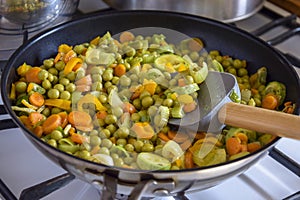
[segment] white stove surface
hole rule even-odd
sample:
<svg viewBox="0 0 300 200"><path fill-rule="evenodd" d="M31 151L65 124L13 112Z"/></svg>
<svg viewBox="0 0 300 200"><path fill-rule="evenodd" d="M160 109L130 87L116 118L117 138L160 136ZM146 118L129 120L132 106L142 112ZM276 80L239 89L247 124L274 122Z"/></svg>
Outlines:
<svg viewBox="0 0 300 200"><path fill-rule="evenodd" d="M295 174L286 168L269 156L266 156L240 176L234 177L215 187L202 191L186 195L190 199L194 199L217 200L221 199L266 200L278 200L300 191L300 178ZM18 128L0 131L0 177L18 199L23 190L31 186L53 178L67 172L48 159L34 147ZM62 199L67 200L93 200L100 199L100 195L96 189L88 184L80 180L75 180L64 187L43 198L45 200L58 200ZM282 138L276 146L276 148L285 153L300 165L300 157L299 150L300 141ZM251 31L271 20L257 14L247 19L236 23L238 27L246 30ZM300 59L300 50L299 45L294 45L296 41L300 42L300 36L297 35L275 47L282 51L291 53ZM79 9L85 12L94 11L108 7L100 1L90 0L81 1ZM277 29L262 36L266 40L270 39L279 34L281 30ZM0 120L9 116L0 116ZM300 73L299 68L295 68L299 75ZM0 104L2 104L1 97Z"/></svg>

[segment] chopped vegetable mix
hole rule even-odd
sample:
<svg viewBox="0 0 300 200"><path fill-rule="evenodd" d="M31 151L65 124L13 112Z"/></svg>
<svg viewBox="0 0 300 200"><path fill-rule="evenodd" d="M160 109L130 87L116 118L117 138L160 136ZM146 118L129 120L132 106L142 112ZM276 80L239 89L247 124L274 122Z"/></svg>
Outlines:
<svg viewBox="0 0 300 200"><path fill-rule="evenodd" d="M213 70L230 73L236 76L241 92L241 98L233 90L230 97L234 102L276 110L293 114L296 105L291 102L285 102L286 90L285 85L277 81L267 82L267 67L262 67L252 75L248 74L247 61L234 58L227 55L223 56L219 51L213 50L208 53L204 52L204 43L198 38L187 39L175 44L169 43L163 34L155 34L148 36L137 35L127 31L120 34L119 38L114 38L108 33L102 36L98 36L89 42L72 46L63 43L58 47L56 57L45 59L40 66L30 65L26 62L17 68L19 79L12 84L10 98L13 102L12 108L19 117L20 121L40 139L62 151L87 160L106 165L146 170L175 170L214 165L242 157L250 153L257 151L274 139L272 135L234 127L225 127L222 133L212 133L194 132L189 129L172 127L168 123L170 118L183 118L186 114L195 110L198 106L197 99L200 84L205 81L209 70Z"/></svg>

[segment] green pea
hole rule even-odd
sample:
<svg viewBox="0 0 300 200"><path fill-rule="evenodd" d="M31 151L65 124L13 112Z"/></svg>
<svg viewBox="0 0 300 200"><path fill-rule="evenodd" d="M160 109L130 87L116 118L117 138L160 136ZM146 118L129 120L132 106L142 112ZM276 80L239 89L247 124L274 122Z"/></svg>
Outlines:
<svg viewBox="0 0 300 200"><path fill-rule="evenodd" d="M113 76L113 73L108 70L105 70L103 74L102 73L102 78L104 81L108 81L112 80Z"/></svg>
<svg viewBox="0 0 300 200"><path fill-rule="evenodd" d="M51 138L57 141L61 139L62 137L63 139L63 135L62 132L59 131L59 130L55 130L51 132Z"/></svg>
<svg viewBox="0 0 300 200"><path fill-rule="evenodd" d="M237 59L236 58L233 62L233 67L237 68L238 69L242 67L242 63L241 60Z"/></svg>
<svg viewBox="0 0 300 200"><path fill-rule="evenodd" d="M17 82L17 85L16 83L15 88L18 93L22 93L26 92L27 87L27 83L22 81L21 82Z"/></svg>
<svg viewBox="0 0 300 200"><path fill-rule="evenodd" d="M117 129L115 125L113 124L108 124L110 125L106 126L106 129L110 131L110 134L113 134Z"/></svg>
<svg viewBox="0 0 300 200"><path fill-rule="evenodd" d="M129 128L125 127L120 127L118 130L118 132L119 138L123 138L124 139L128 137L130 131Z"/></svg>
<svg viewBox="0 0 300 200"><path fill-rule="evenodd" d="M76 79L78 80L84 77L85 75L85 71L83 70L78 70L76 74Z"/></svg>
<svg viewBox="0 0 300 200"><path fill-rule="evenodd" d="M195 62L199 59L199 55L198 52L194 51L190 53L189 56L193 62Z"/></svg>
<svg viewBox="0 0 300 200"><path fill-rule="evenodd" d="M108 148L106 147L101 147L98 151L99 155L100 154L110 155L110 152Z"/></svg>
<svg viewBox="0 0 300 200"><path fill-rule="evenodd" d="M154 151L154 147L153 144L147 143L145 143L142 148L142 150L141 148L142 152L153 152Z"/></svg>
<svg viewBox="0 0 300 200"><path fill-rule="evenodd" d="M55 68L59 71L61 71L65 68L65 64L64 61L59 61L55 64Z"/></svg>
<svg viewBox="0 0 300 200"><path fill-rule="evenodd" d="M70 84L66 85L66 90L71 93L75 91L76 89L76 87L74 83L68 83Z"/></svg>
<svg viewBox="0 0 300 200"><path fill-rule="evenodd" d="M58 75L58 70L57 69L52 67L53 68L49 68L48 71L50 74L54 75Z"/></svg>
<svg viewBox="0 0 300 200"><path fill-rule="evenodd" d="M121 86L129 86L131 83L131 79L125 75L124 75L119 78L119 82Z"/></svg>
<svg viewBox="0 0 300 200"><path fill-rule="evenodd" d="M114 76L112 80L111 79L112 84L117 85L119 81L119 77L115 76Z"/></svg>
<svg viewBox="0 0 300 200"><path fill-rule="evenodd" d="M101 143L101 138L96 135L92 135L91 137L90 135L90 145L93 146L99 146Z"/></svg>
<svg viewBox="0 0 300 200"><path fill-rule="evenodd" d="M54 60L52 59L47 59L43 61L43 65L44 65L46 69L48 69L52 67L53 67L54 63Z"/></svg>
<svg viewBox="0 0 300 200"><path fill-rule="evenodd" d="M61 78L59 81L59 83L65 86L69 84L70 82L71 81L66 78Z"/></svg>
<svg viewBox="0 0 300 200"><path fill-rule="evenodd" d="M140 140L136 140L133 145L135 149L136 152L141 152L142 148L144 145L144 143Z"/></svg>
<svg viewBox="0 0 300 200"><path fill-rule="evenodd" d="M101 143L101 147L105 147L109 149L111 148L113 144L112 141L106 138L104 138Z"/></svg>
<svg viewBox="0 0 300 200"><path fill-rule="evenodd" d="M237 74L239 77L242 77L248 74L248 71L244 68L239 68Z"/></svg>
<svg viewBox="0 0 300 200"><path fill-rule="evenodd" d="M120 117L123 113L123 109L120 107L113 107L112 110L113 114L117 117Z"/></svg>
<svg viewBox="0 0 300 200"><path fill-rule="evenodd" d="M127 140L123 138L119 138L118 140L117 138L116 144L120 146L124 146L123 147L127 144Z"/></svg>
<svg viewBox="0 0 300 200"><path fill-rule="evenodd" d="M102 76L99 74L92 74L92 78L93 82L98 82L96 81L102 82Z"/></svg>
<svg viewBox="0 0 300 200"><path fill-rule="evenodd" d="M47 93L48 97L51 99L55 99L59 98L60 93L58 89L50 89Z"/></svg>
<svg viewBox="0 0 300 200"><path fill-rule="evenodd" d="M137 113L132 113L131 118L132 121L134 122L138 122L140 119L141 118L139 114Z"/></svg>
<svg viewBox="0 0 300 200"><path fill-rule="evenodd" d="M124 165L124 161L120 158L116 158L118 159L114 159L114 165L118 167L122 167Z"/></svg>
<svg viewBox="0 0 300 200"><path fill-rule="evenodd" d="M135 151L134 150L134 146L132 144L128 144L128 142L124 147L126 151L131 152ZM129 164L128 162L127 164Z"/></svg>
<svg viewBox="0 0 300 200"><path fill-rule="evenodd" d="M45 108L42 112L42 114L46 116L46 117L50 116L51 112L49 108Z"/></svg>
<svg viewBox="0 0 300 200"><path fill-rule="evenodd" d="M147 96L151 96L150 92L146 90L145 90L140 94L139 98L140 96L140 99L142 99L146 97Z"/></svg>
<svg viewBox="0 0 300 200"><path fill-rule="evenodd" d="M63 111L59 108L55 107L54 106L51 110L51 114L57 114Z"/></svg>
<svg viewBox="0 0 300 200"><path fill-rule="evenodd" d="M53 74L53 79L52 84L54 85L58 83L58 77L54 75Z"/></svg>
<svg viewBox="0 0 300 200"><path fill-rule="evenodd" d="M99 81L92 83L91 89L93 90L91 91L101 91L103 87L102 83Z"/></svg>
<svg viewBox="0 0 300 200"><path fill-rule="evenodd" d="M99 99L102 104L107 103L108 98L107 97L106 95L102 94L99 96Z"/></svg>
<svg viewBox="0 0 300 200"><path fill-rule="evenodd" d="M104 88L107 89L111 86L112 86L112 83L109 81L108 81L104 83Z"/></svg>
<svg viewBox="0 0 300 200"><path fill-rule="evenodd" d="M49 72L48 77L47 79L51 82L53 82L54 78L54 76L50 73Z"/></svg>
<svg viewBox="0 0 300 200"><path fill-rule="evenodd" d="M56 86L55 84L53 88L58 90L59 92L63 92L64 90L64 85L60 84L56 84Z"/></svg>
<svg viewBox="0 0 300 200"><path fill-rule="evenodd" d="M51 88L52 86L50 81L46 79L47 80L42 81L42 87L47 90Z"/></svg>
<svg viewBox="0 0 300 200"><path fill-rule="evenodd" d="M140 99L134 99L132 103L133 103L134 107L139 110L139 108L140 110L142 106L141 103Z"/></svg>
<svg viewBox="0 0 300 200"><path fill-rule="evenodd" d="M105 119L105 123L108 124L112 124L117 122L117 117L111 114L108 114Z"/></svg>
<svg viewBox="0 0 300 200"><path fill-rule="evenodd" d="M69 91L64 91L60 93L60 98L62 99L69 100L71 97L71 95Z"/></svg>
<svg viewBox="0 0 300 200"><path fill-rule="evenodd" d="M66 75L66 78L70 80L71 82L74 81L75 81L76 77L76 73L73 71L72 71Z"/></svg>
<svg viewBox="0 0 300 200"><path fill-rule="evenodd" d="M143 107L143 108L147 108L151 106L151 104L152 106L154 102L152 98L153 97L147 96L143 98L141 102L141 103Z"/></svg>
<svg viewBox="0 0 300 200"><path fill-rule="evenodd" d="M49 74L49 72L44 69L40 70L38 74L38 78L41 80L46 80L48 78Z"/></svg>
<svg viewBox="0 0 300 200"><path fill-rule="evenodd" d="M163 101L163 105L168 107L172 107L174 101L172 99L168 98Z"/></svg>
<svg viewBox="0 0 300 200"><path fill-rule="evenodd" d="M231 67L227 69L228 73L232 74L233 75L237 75L236 69L232 67Z"/></svg>
<svg viewBox="0 0 300 200"><path fill-rule="evenodd" d="M81 45L75 45L73 49L77 54L81 54L85 49L84 45L80 44Z"/></svg>
<svg viewBox="0 0 300 200"><path fill-rule="evenodd" d="M99 133L99 137L102 139L109 138L111 135L110 131L107 129L102 129Z"/></svg>

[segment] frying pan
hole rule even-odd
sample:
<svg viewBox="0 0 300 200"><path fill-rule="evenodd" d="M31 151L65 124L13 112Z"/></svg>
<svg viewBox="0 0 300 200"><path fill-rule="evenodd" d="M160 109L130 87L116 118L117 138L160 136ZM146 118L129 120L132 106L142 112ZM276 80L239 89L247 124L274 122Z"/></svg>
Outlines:
<svg viewBox="0 0 300 200"><path fill-rule="evenodd" d="M102 35L108 31L114 34L134 28L143 27L163 27L181 32L192 37L198 37L204 40L207 50L219 50L225 55L247 60L249 73L253 73L262 66L267 66L269 74L267 81L276 80L284 83L287 87L287 95L286 99L300 105L300 83L295 71L284 57L265 42L235 27L212 20L195 16L170 12L146 11L119 11L117 12L104 12L100 14L92 14L76 20L57 26L34 37L19 48L10 58L2 75L1 90L3 101L7 111L15 122L22 130L28 139L46 156L61 166L70 173L83 180L96 185L103 190L103 199L112 199L116 193L129 195L131 199L163 195L177 195L204 189L214 186L231 177L240 174L250 167L266 154L268 149L274 145L280 138L274 140L262 149L245 157L214 166L192 169L172 171L155 171L151 172L106 166L81 159L60 151L43 142L33 134L20 122L15 114L11 109L11 102L8 97L12 82L16 79L16 68L25 62L39 65L44 59L55 56L58 45L64 43L73 45L89 41L98 35ZM295 113L300 114L298 106Z"/></svg>

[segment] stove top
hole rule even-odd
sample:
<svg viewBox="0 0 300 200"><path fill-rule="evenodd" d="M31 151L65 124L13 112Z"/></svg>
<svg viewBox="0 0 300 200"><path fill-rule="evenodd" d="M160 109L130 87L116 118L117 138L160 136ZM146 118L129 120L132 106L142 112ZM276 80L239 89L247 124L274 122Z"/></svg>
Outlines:
<svg viewBox="0 0 300 200"><path fill-rule="evenodd" d="M190 199L198 199L202 198L207 200L226 199L262 200L269 199L300 199L300 155L297 151L300 141L282 138L276 146L262 159L244 173L236 177L231 178L221 184L209 189L185 195ZM28 140L18 128L0 130L0 191L6 185L11 192L0 195L0 200L5 199L4 196L8 195L8 199L19 198L23 190L42 182L66 173L67 172L55 164L39 152ZM293 16L288 12L266 1L265 7L258 13L247 19L233 23L233 25L250 32L267 41L284 54L296 58L300 58L300 49L299 18ZM41 199L48 200L60 199L69 200L76 200L87 199L92 200L100 199L100 194L98 190L90 185L80 180L76 179ZM1 67L18 46L22 44L23 40L29 38L39 32L33 28L24 33L23 29L13 32L9 31L4 34L0 30L0 62ZM109 9L102 1L90 0L80 1L78 14L94 12L101 12L101 10ZM296 72L300 75L300 62L295 58L294 63ZM0 115L0 127L5 124L8 115ZM279 21L277 26L270 28L266 26L274 20ZM279 38L284 38L288 31L290 36L282 42L277 44ZM267 27L267 32L263 32L263 27ZM291 18L286 22L282 19ZM60 23L71 18L65 18ZM0 23L5 19L0 19ZM50 24L45 27L53 26Z"/></svg>

